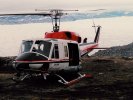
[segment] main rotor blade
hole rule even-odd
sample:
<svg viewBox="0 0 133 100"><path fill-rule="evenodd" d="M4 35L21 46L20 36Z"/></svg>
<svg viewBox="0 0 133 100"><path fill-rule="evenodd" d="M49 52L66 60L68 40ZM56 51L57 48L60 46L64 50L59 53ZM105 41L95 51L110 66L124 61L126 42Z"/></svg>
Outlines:
<svg viewBox="0 0 133 100"><path fill-rule="evenodd" d="M65 11L79 11L77 10L67 10L57 9L53 9L45 10L35 9L35 11L39 11L41 12L27 13L4 13L6 14L0 13L0 16L13 16L26 15L36 15L49 16L57 16L55 15L59 16L62 16L64 14L65 15L67 14L62 12ZM42 12L45 11L50 11L48 13L46 12Z"/></svg>
<svg viewBox="0 0 133 100"><path fill-rule="evenodd" d="M39 15L46 16L50 16L52 14L46 13L8 13L4 14L0 14L0 16L14 16L27 15Z"/></svg>
<svg viewBox="0 0 133 100"><path fill-rule="evenodd" d="M91 11L96 11L107 10L105 9L96 9L92 10L88 10Z"/></svg>
<svg viewBox="0 0 133 100"><path fill-rule="evenodd" d="M57 9L47 9L49 10L43 9L35 9L35 11L50 11L48 12L57 11L80 11L78 10L71 10L67 9L69 10Z"/></svg>

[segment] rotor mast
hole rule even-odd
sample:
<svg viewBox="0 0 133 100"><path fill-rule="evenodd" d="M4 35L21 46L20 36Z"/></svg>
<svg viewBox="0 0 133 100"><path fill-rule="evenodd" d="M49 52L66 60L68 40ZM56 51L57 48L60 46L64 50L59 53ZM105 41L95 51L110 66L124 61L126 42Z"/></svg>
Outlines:
<svg viewBox="0 0 133 100"><path fill-rule="evenodd" d="M60 18L56 16L53 18L52 17L53 30L54 32L58 32L60 28ZM53 22L53 20L54 20L54 21Z"/></svg>
<svg viewBox="0 0 133 100"><path fill-rule="evenodd" d="M62 15L63 15L65 14L61 11L63 10L52 10L50 11L51 15L49 16L51 16L53 28L53 32L59 32L60 26L60 20Z"/></svg>
<svg viewBox="0 0 133 100"><path fill-rule="evenodd" d="M68 14L63 12L64 11L79 11L77 10L63 10L57 9L53 9L51 10L50 11L51 15L50 16L52 20L53 30L53 32L59 32L60 28L60 22L61 16L66 15Z"/></svg>

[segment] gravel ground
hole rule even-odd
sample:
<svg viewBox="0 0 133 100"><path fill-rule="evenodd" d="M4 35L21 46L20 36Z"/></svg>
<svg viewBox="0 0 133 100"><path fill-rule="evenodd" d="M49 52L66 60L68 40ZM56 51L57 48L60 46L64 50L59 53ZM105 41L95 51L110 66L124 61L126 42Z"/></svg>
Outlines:
<svg viewBox="0 0 133 100"><path fill-rule="evenodd" d="M20 83L16 83L12 81L12 77L14 73L11 73L10 70L2 72L2 68L0 71L0 96L1 100L52 100L57 100L55 99L62 100L62 99L69 100L132 100L133 96L133 59L129 59L121 57L109 57L106 56L102 57L94 57L86 58L82 59L82 63L83 69L80 73L88 73L92 74L93 78L87 78L83 79L78 83L68 87L63 86L52 80L45 81L42 77L36 77L32 78Z"/></svg>

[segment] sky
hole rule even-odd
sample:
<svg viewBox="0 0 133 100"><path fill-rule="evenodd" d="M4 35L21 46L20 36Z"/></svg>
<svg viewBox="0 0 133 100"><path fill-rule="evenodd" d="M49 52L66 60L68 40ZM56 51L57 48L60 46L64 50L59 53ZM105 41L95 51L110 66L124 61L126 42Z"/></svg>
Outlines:
<svg viewBox="0 0 133 100"><path fill-rule="evenodd" d="M112 9L128 10L126 9L133 11L133 0L0 0L0 13L22 11L26 12L27 11L35 11L35 9L79 9L77 10L84 9L88 10L101 9L105 9L109 10ZM42 35L43 37L44 32L49 31L51 27L52 26L47 26L52 24L51 23L47 23L47 24L43 24L39 25L40 24L35 25L37 24L13 25L0 25L0 48L2 48L0 54L0 56L5 56L14 55L16 54L18 49L14 49L14 47L17 48L15 47L19 48L19 44L21 41L21 39L25 39L25 37L37 36L38 34L35 33L39 33L41 37ZM109 45L110 43L114 43L116 45L127 43L126 44L132 41L133 39L132 40L133 34L132 36L133 31L131 25L132 27L132 23L133 17L129 17L125 18L123 17L119 17L121 18L102 19L98 19L95 21L97 25L101 25L102 27L102 35L100 40L104 43L99 43L101 44L106 43L104 44ZM88 22L88 20L83 21L83 22L79 20L80 21L70 22L63 22L65 23L69 23L65 25L67 26L63 26L60 28L65 27L66 30L70 30L81 33L83 29L86 35L87 32L90 37L90 29L89 31L88 26L92 26L92 23L91 25L87 25L91 22ZM86 29L83 28L86 26ZM10 36L10 34L11 34L13 35ZM9 35L10 37L10 39L9 40ZM120 37L119 38L119 39L116 38ZM76 24L76 28L75 26ZM4 43L4 47L3 45ZM10 48L10 52L9 50ZM11 53L12 51L12 55Z"/></svg>
<svg viewBox="0 0 133 100"><path fill-rule="evenodd" d="M35 9L51 9L55 8L62 9L91 9L89 10L96 9L128 9L133 10L133 0L0 0L0 12L9 11L23 11L27 10L31 11Z"/></svg>

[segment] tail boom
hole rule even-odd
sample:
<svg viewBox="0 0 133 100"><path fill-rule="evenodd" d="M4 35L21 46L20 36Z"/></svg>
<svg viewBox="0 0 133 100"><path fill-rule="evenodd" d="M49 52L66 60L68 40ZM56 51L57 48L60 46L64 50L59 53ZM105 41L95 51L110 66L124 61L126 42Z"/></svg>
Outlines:
<svg viewBox="0 0 133 100"><path fill-rule="evenodd" d="M94 43L92 44L87 45L89 46L83 47L82 46L81 53L81 57L92 51L94 49L98 47L98 43Z"/></svg>

